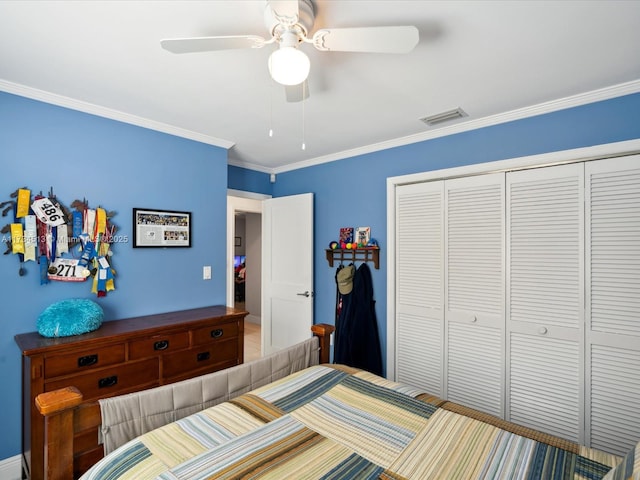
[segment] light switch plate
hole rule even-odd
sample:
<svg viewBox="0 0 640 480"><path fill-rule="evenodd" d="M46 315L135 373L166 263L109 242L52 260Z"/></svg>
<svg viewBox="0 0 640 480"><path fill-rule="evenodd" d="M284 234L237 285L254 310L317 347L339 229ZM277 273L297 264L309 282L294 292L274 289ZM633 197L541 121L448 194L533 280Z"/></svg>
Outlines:
<svg viewBox="0 0 640 480"><path fill-rule="evenodd" d="M203 279L206 280L210 280L212 275L211 266L203 266Z"/></svg>

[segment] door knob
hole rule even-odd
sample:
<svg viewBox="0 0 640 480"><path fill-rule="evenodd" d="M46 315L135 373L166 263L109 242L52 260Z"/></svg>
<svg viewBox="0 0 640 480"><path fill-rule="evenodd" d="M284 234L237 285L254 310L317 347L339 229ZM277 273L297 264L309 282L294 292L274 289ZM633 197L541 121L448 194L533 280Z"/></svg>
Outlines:
<svg viewBox="0 0 640 480"><path fill-rule="evenodd" d="M297 293L298 297L299 296L309 297L310 296L310 292L308 291L306 291L302 293Z"/></svg>

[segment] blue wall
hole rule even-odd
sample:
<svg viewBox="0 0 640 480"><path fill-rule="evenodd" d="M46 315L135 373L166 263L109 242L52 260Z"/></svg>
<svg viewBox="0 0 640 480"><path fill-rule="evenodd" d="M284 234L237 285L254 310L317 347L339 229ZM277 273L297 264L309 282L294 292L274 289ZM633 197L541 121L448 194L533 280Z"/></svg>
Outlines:
<svg viewBox="0 0 640 480"><path fill-rule="evenodd" d="M0 301L2 305L0 347L0 385L4 386L0 400L0 417L4 432L0 436L0 460L20 453L21 354L14 341L14 334L36 330L36 318L50 303L67 298L90 298L99 302L109 320L154 313L225 303L226 231L227 150L220 148L0 92L0 202L9 200L9 194L17 188L26 186L35 192L48 192L51 187L62 202L68 205L75 199L86 197L91 207L101 206L117 213L112 222L119 227L118 235L125 236L130 241L113 245L116 289L100 300L90 293L90 285L55 282L40 287L36 265L32 262L26 264L27 276L18 277L19 259L13 255L0 255ZM132 249L132 211L133 207L187 211L193 212L192 248L156 249ZM212 265L213 278L210 282L202 280L202 265ZM13 217L0 217L0 227L11 221Z"/></svg>
<svg viewBox="0 0 640 480"><path fill-rule="evenodd" d="M278 174L273 189L273 197L309 192L314 192L315 206L315 286L315 323L334 323L335 283L335 269L329 268L323 252L331 240L336 240L341 226L370 226L373 237L377 239L381 247L380 270L372 269L378 326L381 333L383 359L386 364L386 345L387 245L386 178L395 176L467 165L640 138L640 93L521 120L377 152L334 162Z"/></svg>
<svg viewBox="0 0 640 480"><path fill-rule="evenodd" d="M270 175L266 173L230 165L228 168L228 188L253 192L268 195L272 195L272 185L270 182Z"/></svg>
<svg viewBox="0 0 640 480"><path fill-rule="evenodd" d="M342 226L370 226L381 247L381 270L372 270L379 328L382 334L383 357L386 353L386 181L387 177L640 138L640 94L637 94L320 165L278 174L276 184L269 184L269 175L236 167L227 167L225 150L0 92L0 202L19 186L46 192L52 186L61 200L70 203L72 199L86 197L92 207L99 205L117 212L114 223L120 227L119 234L131 236L131 208L136 207L193 211L193 248L168 250L132 249L130 243L114 245L117 290L98 300L111 319L213 304L225 304L224 275L225 263L226 188L283 196L313 191L315 198L315 321L333 323L335 294L334 271L327 264L323 251ZM56 283L39 287L34 264L28 266L28 275L19 278L17 258L0 255L0 296L4 334L0 339L0 381L7 392L0 397L0 411L4 430L0 440L0 459L20 453L20 354L13 340L14 334L34 330L37 317L46 306L60 299L75 297L93 298L86 284L73 285ZM212 265L213 281L201 281L202 265Z"/></svg>

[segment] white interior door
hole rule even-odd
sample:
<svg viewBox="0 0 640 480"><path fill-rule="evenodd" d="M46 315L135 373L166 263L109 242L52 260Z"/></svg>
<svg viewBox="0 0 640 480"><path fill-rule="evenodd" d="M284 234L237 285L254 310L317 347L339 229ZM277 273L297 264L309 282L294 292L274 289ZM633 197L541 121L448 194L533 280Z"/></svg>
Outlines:
<svg viewBox="0 0 640 480"><path fill-rule="evenodd" d="M265 200L263 206L263 260L262 349L264 356L309 338L311 334L310 328L313 323L313 194L309 193Z"/></svg>

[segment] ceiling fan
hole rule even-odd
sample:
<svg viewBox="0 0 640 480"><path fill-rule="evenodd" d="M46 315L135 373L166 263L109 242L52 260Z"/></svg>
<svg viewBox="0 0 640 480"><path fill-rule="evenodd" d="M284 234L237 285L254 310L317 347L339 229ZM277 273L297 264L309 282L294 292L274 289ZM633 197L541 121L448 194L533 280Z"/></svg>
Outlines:
<svg viewBox="0 0 640 480"><path fill-rule="evenodd" d="M271 76L277 82L287 86L295 86L305 82L310 70L310 62L307 56L299 47L304 43L311 43L319 51L330 51L382 53L409 53L419 42L419 32L415 26L384 26L345 28L326 28L317 30L312 36L309 35L315 19L314 7L310 0L267 0L264 14L265 24L271 36L269 40L257 35L239 35L164 39L160 42L163 49L176 54L247 48L260 48L270 44L276 44L280 47L270 55L268 65Z"/></svg>

